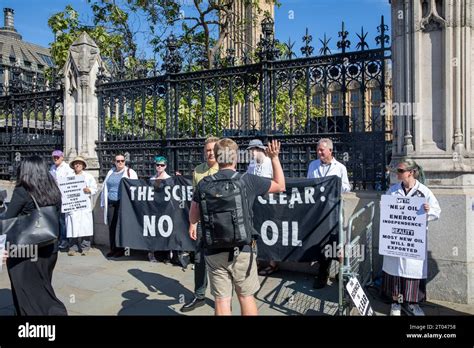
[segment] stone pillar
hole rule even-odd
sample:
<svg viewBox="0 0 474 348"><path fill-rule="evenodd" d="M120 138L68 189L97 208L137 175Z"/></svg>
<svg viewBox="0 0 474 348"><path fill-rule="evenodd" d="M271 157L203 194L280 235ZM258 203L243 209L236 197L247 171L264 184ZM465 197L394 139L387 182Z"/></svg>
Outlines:
<svg viewBox="0 0 474 348"><path fill-rule="evenodd" d="M64 67L65 88L64 99L64 103L65 123L64 127L65 147L65 158L67 162L79 155L85 158L88 164L87 170L91 172L95 177L98 177L99 164L97 155L95 149L95 141L98 140L98 100L95 94L95 87L97 78L97 74L102 64L98 47L86 32L83 32L75 42L71 45L66 63Z"/></svg>
<svg viewBox="0 0 474 348"><path fill-rule="evenodd" d="M474 303L474 111L474 74L471 70L474 60L474 38L473 34L474 2L469 0L392 0L393 109L394 113L394 135L392 165L396 165L402 156L411 157L424 168L427 178L427 183L439 200L442 208L441 220L431 224L428 236L429 264L433 277L428 284L428 297L458 302Z"/></svg>

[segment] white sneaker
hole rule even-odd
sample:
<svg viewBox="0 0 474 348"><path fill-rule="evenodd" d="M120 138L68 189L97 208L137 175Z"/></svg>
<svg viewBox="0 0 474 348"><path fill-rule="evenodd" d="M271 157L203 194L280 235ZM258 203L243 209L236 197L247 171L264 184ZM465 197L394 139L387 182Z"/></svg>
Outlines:
<svg viewBox="0 0 474 348"><path fill-rule="evenodd" d="M398 303L392 303L391 307L390 316L401 316L401 305Z"/></svg>
<svg viewBox="0 0 474 348"><path fill-rule="evenodd" d="M407 305L402 307L407 314L415 316L425 316L425 314L418 304L407 304Z"/></svg>

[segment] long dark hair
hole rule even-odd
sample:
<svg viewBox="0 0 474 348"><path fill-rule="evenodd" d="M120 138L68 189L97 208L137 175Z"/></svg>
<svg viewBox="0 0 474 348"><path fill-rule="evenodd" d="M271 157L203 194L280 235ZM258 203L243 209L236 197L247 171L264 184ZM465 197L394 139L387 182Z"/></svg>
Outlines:
<svg viewBox="0 0 474 348"><path fill-rule="evenodd" d="M18 170L16 186L21 186L35 198L40 206L47 206L56 205L61 202L61 193L53 177L49 172L47 163L44 159L36 155L34 155L23 160L20 164Z"/></svg>

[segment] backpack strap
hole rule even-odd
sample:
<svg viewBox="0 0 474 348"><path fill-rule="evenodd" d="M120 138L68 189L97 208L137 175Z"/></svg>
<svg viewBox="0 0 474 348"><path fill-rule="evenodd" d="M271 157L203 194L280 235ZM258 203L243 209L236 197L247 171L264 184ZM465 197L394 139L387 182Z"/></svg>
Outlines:
<svg viewBox="0 0 474 348"><path fill-rule="evenodd" d="M205 198L205 194L201 194L200 201L200 206L201 212L203 219L202 223L204 224L204 228L203 231L204 231L211 228L212 222L210 218L206 200ZM209 245L212 244L211 236L207 233L203 233L203 237L207 238L206 239L206 243Z"/></svg>
<svg viewBox="0 0 474 348"><path fill-rule="evenodd" d="M240 182L236 183L237 189L240 193L235 196L236 214L236 222L240 236L240 238L245 239L246 234L245 223L243 213L243 208L244 210L243 204L248 204L247 202L243 202L241 198L246 199L246 197L241 197L246 194L244 194L245 190L242 186Z"/></svg>

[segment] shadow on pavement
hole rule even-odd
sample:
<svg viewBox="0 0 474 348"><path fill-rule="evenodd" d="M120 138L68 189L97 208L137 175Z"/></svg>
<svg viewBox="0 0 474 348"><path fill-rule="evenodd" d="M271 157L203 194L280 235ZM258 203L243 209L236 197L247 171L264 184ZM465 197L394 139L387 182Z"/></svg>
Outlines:
<svg viewBox="0 0 474 348"><path fill-rule="evenodd" d="M122 295L125 299L122 303L122 308L117 315L182 315L171 307L181 303L193 296L193 293L176 280L162 275L158 273L146 272L139 269L131 269L127 271L144 284L150 292L155 293L160 296L168 297L171 299L148 299L149 295L136 290L125 291Z"/></svg>
<svg viewBox="0 0 474 348"><path fill-rule="evenodd" d="M317 315L321 316L332 315L336 315L337 311L338 293L337 283L329 283L324 289L312 289L313 277L309 275L295 272L280 272L276 276L263 278L261 282L261 289L256 295L257 299L261 301L271 309L285 315Z"/></svg>

